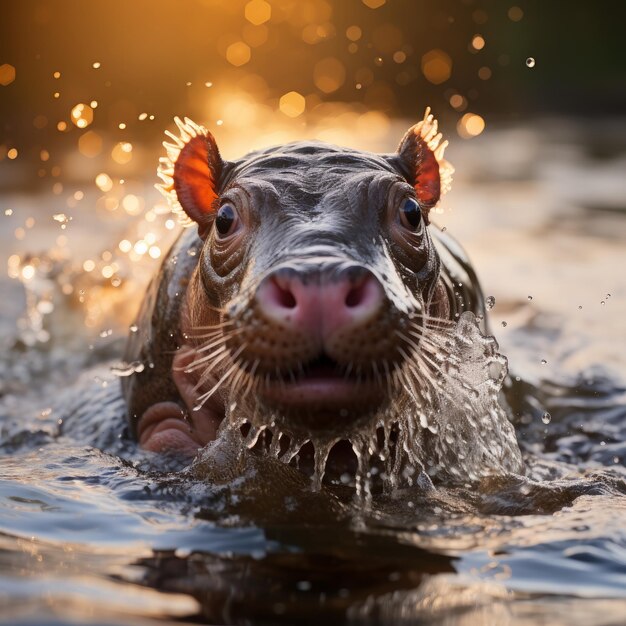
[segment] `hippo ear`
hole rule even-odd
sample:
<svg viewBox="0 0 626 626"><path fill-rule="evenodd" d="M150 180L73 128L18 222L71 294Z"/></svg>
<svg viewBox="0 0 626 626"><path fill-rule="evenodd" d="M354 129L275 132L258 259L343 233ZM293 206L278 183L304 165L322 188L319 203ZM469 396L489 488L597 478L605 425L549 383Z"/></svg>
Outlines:
<svg viewBox="0 0 626 626"><path fill-rule="evenodd" d="M223 165L215 139L205 128L196 124L188 118L182 121L177 117L174 118L181 136L165 131L174 143L162 142L167 151L167 157L161 157L157 173L163 182L155 186L167 198L182 224L188 226L194 222L198 224L201 236L211 222L216 208L216 201L218 197L218 187Z"/></svg>
<svg viewBox="0 0 626 626"><path fill-rule="evenodd" d="M438 124L430 112L430 108L426 108L424 119L409 129L402 140L398 149L398 156L409 181L414 187L417 199L427 215L430 210L439 202L441 196L450 190L454 169L451 164L442 157L449 141L442 141L442 134L437 132Z"/></svg>

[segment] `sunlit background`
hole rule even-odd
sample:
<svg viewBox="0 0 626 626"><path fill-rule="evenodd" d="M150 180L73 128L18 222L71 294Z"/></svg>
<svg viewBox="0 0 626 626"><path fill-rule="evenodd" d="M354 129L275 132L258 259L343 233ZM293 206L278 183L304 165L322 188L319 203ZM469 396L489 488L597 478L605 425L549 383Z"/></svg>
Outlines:
<svg viewBox="0 0 626 626"><path fill-rule="evenodd" d="M528 133L537 133L546 119L571 120L600 155L620 138L600 123L626 111L626 75L621 32L625 11L621 3L577 3L465 0L257 0L111 1L99 2L29 0L3 5L0 26L0 214L1 260L12 280L2 282L2 291L9 293L2 321L20 319L20 340L27 345L44 344L51 338L47 324L60 296L88 327L106 335L116 323L127 324L135 311L138 295L179 229L165 204L152 187L164 129L173 127L173 115L188 116L212 130L227 160L258 147L308 137L378 151L393 151L405 129L431 106L457 157L457 181L485 178L472 167L476 154L492 155L494 175L516 180L534 168ZM489 142L490 132L515 128L528 132L507 134ZM501 141L508 142L508 158L500 159Z"/></svg>

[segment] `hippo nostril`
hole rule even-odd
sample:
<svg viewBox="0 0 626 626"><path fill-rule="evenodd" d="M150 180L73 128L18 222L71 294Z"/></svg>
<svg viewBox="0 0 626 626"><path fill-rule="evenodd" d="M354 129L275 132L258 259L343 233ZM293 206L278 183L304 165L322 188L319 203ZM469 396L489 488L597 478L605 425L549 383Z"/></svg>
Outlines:
<svg viewBox="0 0 626 626"><path fill-rule="evenodd" d="M359 284L354 286L350 289L346 295L345 302L346 307L351 308L357 307L363 302L365 298L366 286L367 280L362 280Z"/></svg>
<svg viewBox="0 0 626 626"><path fill-rule="evenodd" d="M290 309L294 309L297 305L297 301L292 291L288 287L281 285L279 280L274 279L273 281L275 288L275 294L276 300L279 305L284 308Z"/></svg>

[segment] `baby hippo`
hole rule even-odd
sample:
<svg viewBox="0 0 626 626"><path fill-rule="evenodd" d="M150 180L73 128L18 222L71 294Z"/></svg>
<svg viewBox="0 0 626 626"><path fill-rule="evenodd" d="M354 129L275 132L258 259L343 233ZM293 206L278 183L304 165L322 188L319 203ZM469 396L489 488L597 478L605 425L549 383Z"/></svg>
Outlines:
<svg viewBox="0 0 626 626"><path fill-rule="evenodd" d="M463 311L483 315L483 299L475 276L457 243L429 222L429 214L450 186L453 169L442 157L446 146L428 109L423 120L408 130L395 153L375 154L309 140L256 151L230 162L222 159L213 135L190 120L175 119L181 136L173 135L159 169L162 191L187 225L150 286L137 321L138 331L130 336L125 359L143 363L143 370L123 380L131 429L142 447L151 451L183 454L191 458L216 437L219 429L228 423L241 432L242 444L252 449L262 437L289 462L307 441L323 441L330 445L384 425L386 416L433 400L439 363L437 353Z"/></svg>

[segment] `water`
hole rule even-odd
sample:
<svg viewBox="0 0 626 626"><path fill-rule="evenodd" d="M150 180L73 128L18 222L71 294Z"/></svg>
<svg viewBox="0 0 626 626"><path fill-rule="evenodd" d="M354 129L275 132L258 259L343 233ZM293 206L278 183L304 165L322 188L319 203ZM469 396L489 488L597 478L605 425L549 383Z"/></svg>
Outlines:
<svg viewBox="0 0 626 626"><path fill-rule="evenodd" d="M0 617L6 624L318 623L323 620L360 624L411 622L430 624L617 624L626 616L626 361L623 351L626 282L621 271L626 261L622 145L598 161L592 139L579 136L569 125L552 121L540 129L510 129L458 146L449 154L459 174L446 211L434 217L465 244L492 299L491 325L509 362L511 381L505 385L525 466L525 476L502 468L496 476L469 476L444 489L419 478L386 494L373 494L368 507L348 487L311 491L308 478L272 457L247 454L234 462L239 443L226 437L191 468L138 451L125 435L118 383L140 364L121 364L120 354L141 289L157 261L143 260L133 266L115 248L120 237L131 242L142 225L77 214L64 230L53 219L16 248L11 229L0 230L4 249L21 257L8 267L23 278L2 281L2 382L0 446ZM19 196L5 199L16 215L48 216L46 203ZM449 457L463 445L454 439L442 453L446 467L463 473L477 464ZM157 215L153 245L167 246L166 214ZM62 232L75 244L72 257L63 257L55 240ZM425 414L419 425L446 428ZM108 279L101 272L116 261L120 268ZM93 223L99 224L102 241L93 242ZM98 270L85 271L83 260L92 259ZM451 434L464 438L463 421ZM113 250L110 260L93 251ZM580 174L594 169L597 180ZM498 382L501 370L488 376ZM480 448L472 441L466 453Z"/></svg>

